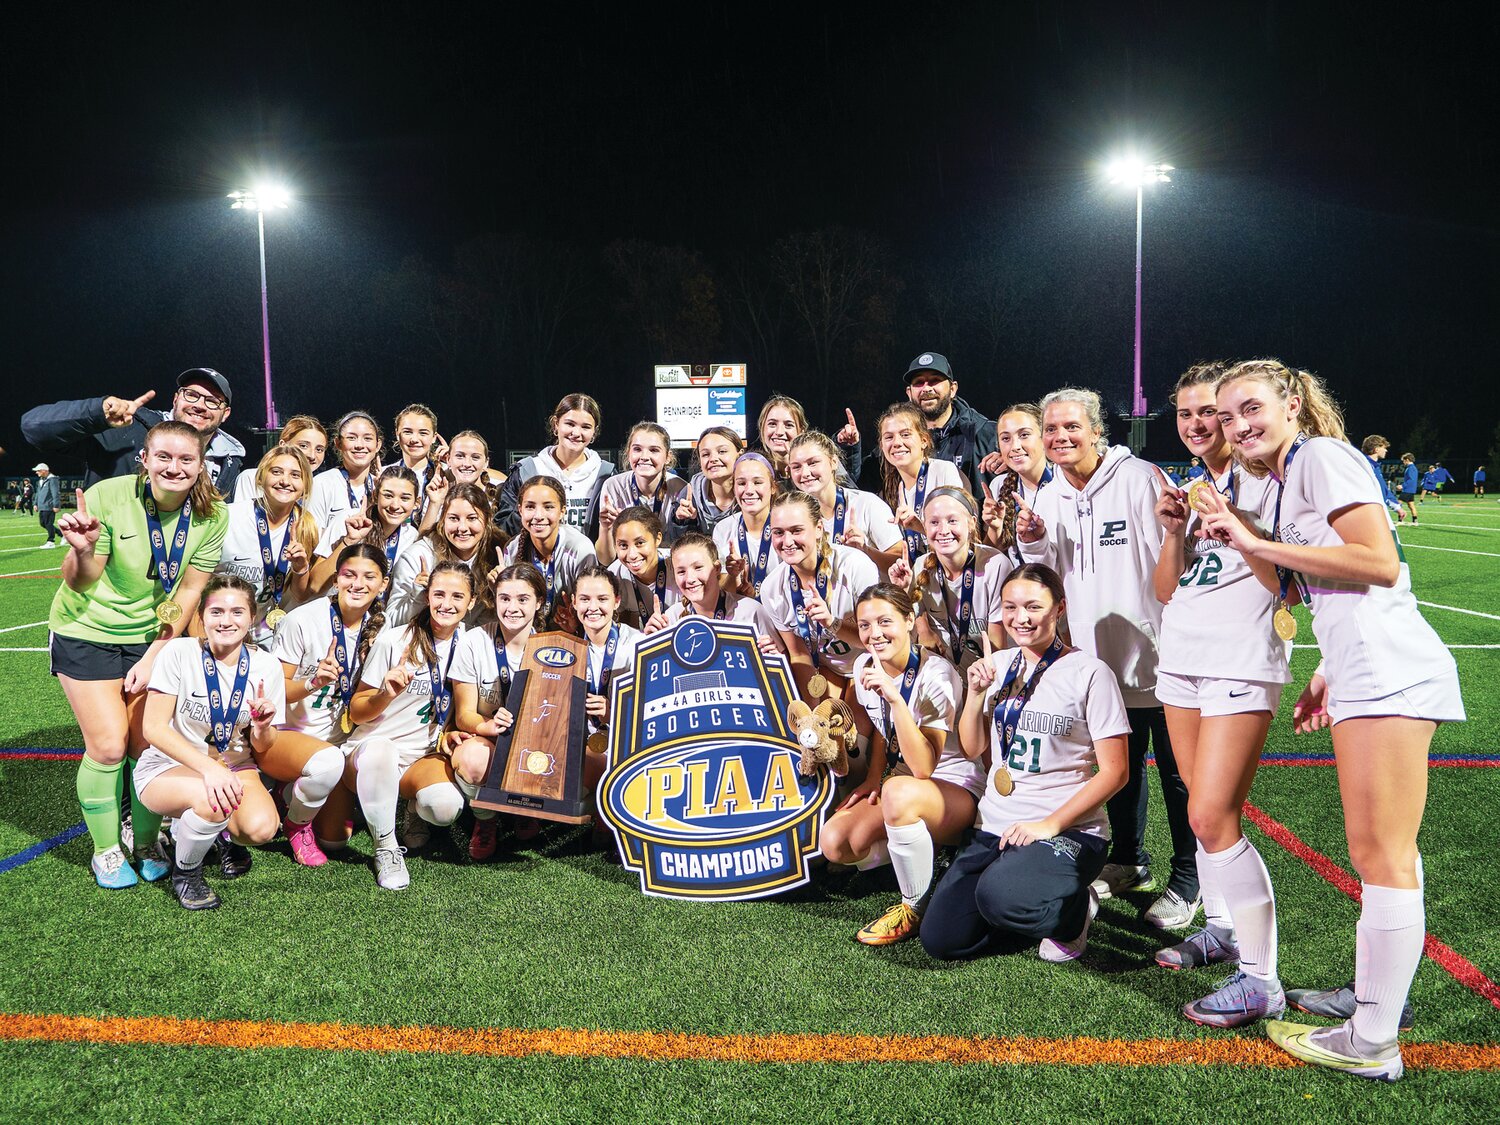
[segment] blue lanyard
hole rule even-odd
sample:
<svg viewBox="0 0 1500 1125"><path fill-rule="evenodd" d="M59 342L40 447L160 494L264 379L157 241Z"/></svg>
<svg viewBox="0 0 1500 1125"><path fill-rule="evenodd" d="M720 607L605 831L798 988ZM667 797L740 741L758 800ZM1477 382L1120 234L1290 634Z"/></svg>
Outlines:
<svg viewBox="0 0 1500 1125"><path fill-rule="evenodd" d="M633 472L629 480L634 504L646 507L654 513L659 516L666 499L666 491L665 484L666 474L663 473L654 497L648 500L644 500Z"/></svg>
<svg viewBox="0 0 1500 1125"><path fill-rule="evenodd" d="M925 497L930 461L924 459L918 474L916 483L912 496L912 508L916 516L920 520ZM903 528L902 532L905 539L909 561L914 562L920 554L925 543L925 538L922 533Z"/></svg>
<svg viewBox="0 0 1500 1125"><path fill-rule="evenodd" d="M741 556L747 560L752 586L758 591L768 572L771 547L771 528L768 515L763 525L758 552L755 556L750 556L747 533L743 514L741 514L738 539Z"/></svg>
<svg viewBox="0 0 1500 1125"><path fill-rule="evenodd" d="M819 668L824 630L809 619L805 606L801 582L794 568L788 566L790 594L794 609L796 630L808 648L812 664L815 669ZM822 571L822 556L819 555L815 571L815 582L818 596L826 602L828 578Z"/></svg>
<svg viewBox="0 0 1500 1125"><path fill-rule="evenodd" d="M349 473L340 466L339 471L343 478L346 488L351 509L359 508L359 503L352 485ZM374 473L367 473L364 490L367 507L373 495Z"/></svg>
<svg viewBox="0 0 1500 1125"><path fill-rule="evenodd" d="M494 640L497 668L497 677L500 688L500 703L502 707L510 689L513 679L509 664L507 643L504 639L501 628L497 622Z"/></svg>
<svg viewBox="0 0 1500 1125"><path fill-rule="evenodd" d="M921 659L921 647L912 642L904 673L901 680L899 689L904 704L910 708ZM883 723L886 740L887 761L888 765L899 763L902 758L889 703L882 698ZM872 653L871 659L879 661Z"/></svg>
<svg viewBox="0 0 1500 1125"><path fill-rule="evenodd" d="M282 599L289 566L289 552L294 524L300 512L300 505L295 505L287 519L279 559L273 555L268 520L263 507L259 504L254 504L255 521L263 570L263 589L260 597L273 601L278 607Z"/></svg>
<svg viewBox="0 0 1500 1125"><path fill-rule="evenodd" d="M841 543L846 520L847 506L846 494L843 486L836 487L834 523L832 531L832 538L835 543Z"/></svg>
<svg viewBox="0 0 1500 1125"><path fill-rule="evenodd" d="M1038 661L1032 674L1019 692L1012 696L1008 694L1025 667L1025 652L1018 652L1000 688L999 697L1001 701L994 714L994 722L1002 737L1001 756L1007 754L1025 708L1032 697L1045 671L1063 653L1064 645L1061 639L1057 637ZM1003 761L997 764L997 768L1003 767Z"/></svg>
<svg viewBox="0 0 1500 1125"><path fill-rule="evenodd" d="M604 696L612 675L614 658L618 646L621 626L617 623L611 626L601 659L597 677L594 673L591 656L589 663L589 694Z"/></svg>
<svg viewBox="0 0 1500 1125"><path fill-rule="evenodd" d="M205 640L201 650L214 744L222 756L227 753L237 725L240 709L248 682L250 663L248 646L241 644L234 683L226 704L221 688L216 661Z"/></svg>
<svg viewBox="0 0 1500 1125"><path fill-rule="evenodd" d="M440 729L446 724L452 700L451 686L448 681L448 676L456 651L458 640L458 635L456 631L449 639L449 651L447 661L443 671L439 673L435 662L429 663L428 672L432 692L433 706L431 723Z"/></svg>
<svg viewBox="0 0 1500 1125"><path fill-rule="evenodd" d="M944 608L947 618L947 629L950 638L952 657L955 664L959 662L963 646L968 639L973 613L973 596L977 563L977 547L972 547L963 568L959 594L960 602L957 620L948 602L946 582L941 587Z"/></svg>
<svg viewBox="0 0 1500 1125"><path fill-rule="evenodd" d="M1293 461L1299 449L1307 439L1307 435L1300 432L1287 452L1278 487L1278 491L1274 514L1273 540L1282 541L1280 535L1281 513L1283 495ZM1293 573L1291 569L1277 565L1276 571L1280 588L1280 601L1284 608Z"/></svg>
<svg viewBox="0 0 1500 1125"><path fill-rule="evenodd" d="M166 595L170 596L179 574L191 521L191 499L185 499L180 509L169 555L167 550L163 530L152 491L148 483L145 488L144 503L154 564L155 577L159 580Z"/></svg>
<svg viewBox="0 0 1500 1125"><path fill-rule="evenodd" d="M329 606L330 617L336 661L339 665L338 694L342 704L346 709L352 696L354 685L354 660L357 656L365 625L368 619L368 613L362 618L353 651L349 651L347 644L347 633L344 626L336 598L330 599Z"/></svg>

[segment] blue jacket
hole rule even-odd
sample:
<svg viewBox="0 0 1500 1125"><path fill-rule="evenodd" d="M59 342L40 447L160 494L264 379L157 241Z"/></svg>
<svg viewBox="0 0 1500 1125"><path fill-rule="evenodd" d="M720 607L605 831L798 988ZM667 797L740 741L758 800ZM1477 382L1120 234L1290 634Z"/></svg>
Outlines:
<svg viewBox="0 0 1500 1125"><path fill-rule="evenodd" d="M60 484L58 479L54 474L44 478L39 478L36 488L34 504L38 511L56 511L60 506Z"/></svg>
<svg viewBox="0 0 1500 1125"><path fill-rule="evenodd" d="M146 408L139 408L131 425L115 428L105 420L102 397L78 400L67 400L32 408L21 417L22 436L41 452L78 457L85 462L84 488L104 479L134 474L139 466L139 455L150 427L167 418L166 413ZM243 467L245 450L241 443L222 430L215 431L205 458L214 481L227 500L232 499L234 484Z"/></svg>

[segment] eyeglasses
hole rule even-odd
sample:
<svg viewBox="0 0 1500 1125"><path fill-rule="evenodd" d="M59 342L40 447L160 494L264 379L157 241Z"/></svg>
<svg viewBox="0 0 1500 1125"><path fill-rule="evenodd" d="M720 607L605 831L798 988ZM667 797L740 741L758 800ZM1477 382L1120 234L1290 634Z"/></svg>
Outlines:
<svg viewBox="0 0 1500 1125"><path fill-rule="evenodd" d="M185 387L179 389L179 393L185 403L189 405L203 404L208 410L217 410L223 408L226 404L223 400L195 389Z"/></svg>

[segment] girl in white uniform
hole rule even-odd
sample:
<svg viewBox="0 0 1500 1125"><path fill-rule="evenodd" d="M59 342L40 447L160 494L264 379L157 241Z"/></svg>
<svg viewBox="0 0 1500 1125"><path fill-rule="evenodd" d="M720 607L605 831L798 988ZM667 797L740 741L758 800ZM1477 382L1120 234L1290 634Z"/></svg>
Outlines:
<svg viewBox="0 0 1500 1125"><path fill-rule="evenodd" d="M164 645L152 671L142 729L149 744L134 767L133 782L143 804L154 813L173 818L172 889L183 908L198 910L219 906L219 896L204 882L203 857L225 828L239 845L262 844L273 838L279 823L273 800L260 781L252 753L270 751L286 711L280 668L274 657L246 643L255 615L255 590L235 575L214 575L204 588L199 615L206 639L179 638Z"/></svg>
<svg viewBox="0 0 1500 1125"><path fill-rule="evenodd" d="M283 825L295 860L305 866L320 867L328 861L319 843L313 823L344 775L345 758L341 747L350 725L347 712L363 664L385 621L380 596L386 584L386 559L381 549L361 542L340 551L333 597L317 599L290 612L276 631L272 649L283 665L287 720L270 753L255 755L262 772L287 785L283 792L287 810ZM325 838L338 843L343 816L336 825L324 827Z"/></svg>
<svg viewBox="0 0 1500 1125"><path fill-rule="evenodd" d="M318 530L305 506L311 480L307 459L300 449L290 445L277 445L263 456L256 471L256 481L263 498L229 505L229 524L217 573L234 574L249 583L256 593L257 617L251 636L253 644L269 647L273 632L288 610L308 598L312 555L318 541Z"/></svg>
<svg viewBox="0 0 1500 1125"><path fill-rule="evenodd" d="M867 553L883 574L902 551L902 537L892 510L879 496L848 485L838 447L830 437L818 431L808 431L798 436L792 443L788 453L788 470L793 487L815 497L820 505L824 527L835 544L858 548Z"/></svg>
<svg viewBox="0 0 1500 1125"><path fill-rule="evenodd" d="M457 819L465 802L449 759L440 748L440 736L452 706L449 678L463 630L463 620L474 598L475 580L470 570L460 563L442 562L431 571L426 603L406 628L388 628L375 640L348 711L355 726L344 746L355 775L356 791L374 842L376 882L381 888L399 890L409 885L409 875L396 836L396 807L398 796L409 800L403 841L408 847L421 848L430 837L426 825L447 826Z"/></svg>
<svg viewBox="0 0 1500 1125"><path fill-rule="evenodd" d="M968 488L964 478L953 462L933 456L935 445L922 412L910 402L892 405L881 414L876 423L882 462L882 500L892 509L905 546L904 556L910 563L926 550L922 520L924 501L939 488L950 487Z"/></svg>
<svg viewBox="0 0 1500 1125"><path fill-rule="evenodd" d="M714 528L713 537L721 558L725 560L727 580L736 591L750 597L758 596L761 584L775 561L769 516L771 503L777 490L774 466L764 454L752 451L740 454L734 464L734 494L737 511L719 522Z"/></svg>
<svg viewBox="0 0 1500 1125"><path fill-rule="evenodd" d="M542 628L556 628L571 632L577 625L570 599L574 579L582 567L595 559L593 544L583 532L565 524L569 501L562 485L552 477L537 475L521 485L517 494L521 532L507 547L503 560L508 565L521 562L531 563L543 574L546 586Z"/></svg>
<svg viewBox="0 0 1500 1125"><path fill-rule="evenodd" d="M866 649L854 662L854 729L871 747L865 776L824 826L820 847L829 861L869 868L890 860L901 891L901 900L855 936L866 945L887 945L915 935L930 888L936 844L953 844L973 822L984 770L964 755L955 730L963 689L961 673L944 657L923 650L914 637L915 607L909 593L894 584L879 583L863 591L856 608L859 636Z"/></svg>
<svg viewBox="0 0 1500 1125"><path fill-rule="evenodd" d="M1177 762L1189 792L1189 814L1198 843L1197 866L1206 914L1204 927L1156 955L1157 963L1172 970L1239 960L1238 969L1212 993L1182 1008L1188 1019L1211 1026L1234 1027L1282 1014L1285 1002L1277 975L1274 894L1262 858L1241 831L1241 814L1282 689L1289 678L1286 646L1272 630L1276 578L1272 566L1245 556L1221 540L1200 535L1207 489L1214 489L1255 535L1270 533L1274 491L1234 461L1216 414L1215 384L1227 365L1207 362L1190 368L1179 380L1173 395L1179 437L1207 469L1192 493L1164 490L1155 510L1166 535L1155 575L1156 595L1164 604L1156 696L1163 704Z"/></svg>
<svg viewBox="0 0 1500 1125"><path fill-rule="evenodd" d="M1251 472L1269 472L1278 483L1271 540L1255 535L1219 501L1204 521L1207 531L1247 556L1276 566L1284 602L1296 591L1311 612L1323 663L1293 709L1299 731L1331 726L1350 857L1362 880L1362 910L1356 933L1354 1000L1348 1022L1323 1029L1276 1021L1267 1027L1273 1041L1303 1060L1364 1077L1395 1080L1404 1072L1397 1037L1406 996L1424 948L1423 874L1416 839L1426 800L1427 756L1437 724L1465 718L1454 659L1417 609L1406 565L1369 459L1345 440L1341 415L1317 377L1268 359L1236 364L1217 383L1217 408L1227 436ZM1287 998L1313 1011L1331 1011L1336 994L1302 993Z"/></svg>
<svg viewBox="0 0 1500 1125"><path fill-rule="evenodd" d="M735 431L725 426L710 426L701 433L695 447L699 470L692 478L687 489L680 494L670 519L674 542L677 535L691 530L713 535L715 527L736 510L734 490L735 459L744 451L745 443Z"/></svg>
<svg viewBox="0 0 1500 1125"><path fill-rule="evenodd" d="M394 441L401 460L392 463L403 465L414 473L418 481L420 494L425 493L434 469L446 447L437 431L437 416L431 408L421 403L413 403L400 410L395 419Z"/></svg>
<svg viewBox="0 0 1500 1125"><path fill-rule="evenodd" d="M966 487L943 487L926 501L924 520L925 539L932 549L916 559L915 574L904 558L891 567L891 581L911 588L919 610L918 635L922 644L957 664L961 672L990 649L1006 647L999 611L1003 583L1013 568L1007 555L980 542L975 501Z"/></svg>
<svg viewBox="0 0 1500 1125"><path fill-rule="evenodd" d="M514 715L505 707L516 672L520 669L528 639L536 632L542 617L546 591L545 579L533 565L524 562L499 569L494 578L497 620L464 632L449 678L454 691L455 731L450 736L453 766L461 789L472 800L489 772L496 739L513 725ZM496 850L498 819L495 810L473 808L474 825L469 845L469 856L478 862L490 858ZM534 817L516 816L516 839L528 840L539 832L542 823Z"/></svg>
<svg viewBox="0 0 1500 1125"><path fill-rule="evenodd" d="M379 473L378 459L383 445L382 431L372 415L362 410L348 412L335 423L334 450L340 464L315 475L308 507L318 527L326 532L337 517L342 517L357 508L362 508L368 513L374 510L376 479Z"/></svg>
<svg viewBox="0 0 1500 1125"><path fill-rule="evenodd" d="M800 695L807 698L810 684L818 681L828 696L838 698L844 691L861 647L853 610L860 593L880 580L875 564L860 550L833 544L823 523L818 501L806 493L794 490L779 495L772 503L771 518L773 545L780 560L761 586L760 599L780 633Z"/></svg>
<svg viewBox="0 0 1500 1125"><path fill-rule="evenodd" d="M590 448L602 427L602 416L598 403L588 394L574 393L564 396L548 419L549 432L555 437L555 444L518 463L501 491L497 509L502 526L509 534L520 535L525 522L521 515L519 490L535 476L549 477L558 483L564 494L563 518L567 526L581 532L591 544L598 532L600 492L603 484L615 471L615 465L604 461Z"/></svg>
<svg viewBox="0 0 1500 1125"><path fill-rule="evenodd" d="M1031 563L1013 573L1005 585L1002 612L1005 628L1016 646L971 665L959 729L964 752L972 761L989 752L993 762L979 805L976 830L937 887L923 917L920 939L930 955L944 959L970 958L1020 948L1037 941L1041 958L1060 963L1082 956L1099 898L1090 885L1104 864L1109 830L1103 804L1126 781L1128 720L1116 676L1102 661L1064 643L1056 632L1064 606L1062 582L1052 569Z"/></svg>
<svg viewBox="0 0 1500 1125"><path fill-rule="evenodd" d="M607 764L606 750L611 701L610 686L615 676L633 670L636 649L644 634L617 620L620 601L620 581L610 570L595 560L585 565L577 576L574 596L578 618L588 645L586 675L586 712L590 736L583 774L584 791L593 794Z"/></svg>
<svg viewBox="0 0 1500 1125"><path fill-rule="evenodd" d="M670 560L676 583L682 594L681 600L666 611L663 627L670 628L687 616L695 615L713 619L752 624L756 628L758 643L764 652L784 652L775 622L758 600L735 593L722 580L718 550L712 539L700 533L688 531L673 546Z"/></svg>
<svg viewBox="0 0 1500 1125"><path fill-rule="evenodd" d="M1163 536L1154 509L1165 482L1157 469L1122 446L1108 447L1101 403L1096 391L1064 387L1042 399L1044 445L1058 473L1037 497L1035 508L1021 507L1017 519L1017 541L1024 560L1049 564L1064 580L1068 603L1067 624L1071 641L1111 666L1119 680L1132 725L1129 781L1109 805L1113 849L1096 888L1101 897L1156 888L1144 842L1147 818L1146 751L1154 748L1173 849L1170 881L1146 912L1146 919L1164 930L1189 925L1200 908L1195 845L1187 813L1187 791L1175 763L1164 713L1154 695L1162 605L1154 595L1153 580Z"/></svg>
<svg viewBox="0 0 1500 1125"><path fill-rule="evenodd" d="M1019 403L1008 407L997 420L997 451L1000 467L981 511L987 542L1006 553L1015 567L1022 563L1015 537L1016 518L1021 507L1035 508L1039 491L1053 480L1054 470L1047 460L1042 438L1043 421L1040 407L1030 403Z"/></svg>
<svg viewBox="0 0 1500 1125"><path fill-rule="evenodd" d="M476 572L476 586L501 557L501 545L492 522L493 511L487 494L478 486L465 484L452 486L441 506L437 526L400 554L392 571L391 592L387 612L388 628L409 623L426 603L428 580L436 564L455 563ZM486 588L470 603L468 624L477 624L489 615L491 592Z"/></svg>
<svg viewBox="0 0 1500 1125"><path fill-rule="evenodd" d="M614 543L609 569L621 580L620 620L642 631L651 632L664 626L664 613L681 600L668 551L662 548L663 527L660 519L646 507L632 506L622 511L614 522L612 536Z"/></svg>
<svg viewBox="0 0 1500 1125"><path fill-rule="evenodd" d="M627 439L627 469L608 478L601 487L600 498L599 532L595 543L597 558L607 564L615 558L613 531L617 517L626 509L636 506L644 507L657 517L665 532L667 520L675 509L678 497L688 485L686 481L670 471L675 464L675 457L667 430L655 423L642 421L632 427Z"/></svg>
<svg viewBox="0 0 1500 1125"><path fill-rule="evenodd" d="M362 507L347 510L335 516L325 530L315 550L316 560L309 581L310 589L317 594L325 592L333 582L336 571L336 557L347 547L367 542L383 550L388 575L394 571L395 562L421 537L409 519L416 510L418 496L416 475L403 466L398 465L382 470L375 481L374 506L368 510Z"/></svg>
<svg viewBox="0 0 1500 1125"><path fill-rule="evenodd" d="M277 444L292 445L301 450L307 458L310 474L317 474L324 459L328 442L328 432L317 418L310 415L297 415L286 421L282 427ZM262 499L263 493L257 480L258 468L246 468L241 471L235 482L232 502L236 504L247 503Z"/></svg>

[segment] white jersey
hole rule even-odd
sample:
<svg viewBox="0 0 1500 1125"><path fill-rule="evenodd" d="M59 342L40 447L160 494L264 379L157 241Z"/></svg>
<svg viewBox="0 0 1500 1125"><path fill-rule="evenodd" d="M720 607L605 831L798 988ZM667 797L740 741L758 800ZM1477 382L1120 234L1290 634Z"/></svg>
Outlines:
<svg viewBox="0 0 1500 1125"><path fill-rule="evenodd" d="M924 494L924 502L937 489L943 487L955 487L967 492L968 487L956 465L950 460L935 457L927 458L927 478ZM915 507L915 491L907 489L906 485L898 479L898 498L900 505L912 507L920 517L921 511Z"/></svg>
<svg viewBox="0 0 1500 1125"><path fill-rule="evenodd" d="M902 535L895 523L895 513L879 495L850 487L844 487L846 510L844 524L845 532L857 528L864 536L866 545L876 550L899 553ZM829 507L822 522L829 535L833 535L837 515L836 504Z"/></svg>
<svg viewBox="0 0 1500 1125"><path fill-rule="evenodd" d="M1050 483L1059 470L1048 464L1041 479L1034 487L1023 477L1017 476L1017 487L1013 495L1022 504L1034 510L1040 494ZM1001 498L1002 489L1009 474L1007 470L998 475L990 482L989 491L991 498L1003 505ZM1013 544L1006 553L1014 567L1020 567L1025 561L1021 554L1018 544Z"/></svg>
<svg viewBox="0 0 1500 1125"><path fill-rule="evenodd" d="M171 720L171 729L207 753L215 753L212 734L213 723L202 657L204 643L195 638L181 637L166 643L157 656L149 683L149 690L177 697ZM234 718L234 732L223 762L232 768L251 761L250 730L250 705L262 685L275 711L273 725L280 726L287 719L284 683L280 663L269 654L249 645L249 674L238 713ZM226 705L235 685L238 657L228 663L215 661L221 695Z"/></svg>
<svg viewBox="0 0 1500 1125"><path fill-rule="evenodd" d="M436 565L436 551L429 536L424 536L415 540L399 554L391 575L387 608L387 628L408 624L427 604L427 588L416 581L424 566L430 574ZM469 560L455 560L468 568L474 576L476 597L465 618L464 625L476 625L492 614L478 594L494 561L485 564L477 551Z"/></svg>
<svg viewBox="0 0 1500 1125"><path fill-rule="evenodd" d="M314 553L317 558L335 557L343 548L347 520L353 512L345 511L332 517L331 521L324 529ZM399 559L411 545L422 537L417 529L408 522L404 522L397 528L397 539L394 559ZM385 537L379 535L378 527L372 529L365 541L385 551ZM390 565L394 570L394 560Z"/></svg>
<svg viewBox="0 0 1500 1125"><path fill-rule="evenodd" d="M721 594L724 601L724 616L719 619L742 623L752 624L759 635L777 636L777 625L765 608L758 600L723 590ZM683 599L668 609L665 615L669 627L676 624L685 617L697 614L687 600ZM715 618L718 610L716 605L710 613L702 616Z"/></svg>
<svg viewBox="0 0 1500 1125"><path fill-rule="evenodd" d="M745 550L741 550L739 536L744 523L743 513L735 512L720 520L714 527L712 536L719 553L722 566L733 552L746 557L747 573L761 551L762 534L769 528L769 511L761 534L746 534ZM779 560L767 537L766 554L767 574L777 565Z"/></svg>
<svg viewBox="0 0 1500 1125"><path fill-rule="evenodd" d="M1096 773L1095 741L1129 734L1130 726L1119 684L1112 670L1100 660L1077 649L1065 654L1048 667L1023 711L1008 753L1002 753L992 717L1007 674L1020 651L1012 650L990 656L997 678L986 691L984 706L993 763L981 797L976 828L1000 836L1011 824L1044 819L1060 809ZM1067 827L1105 838L1110 834L1103 803ZM1002 798L995 789L991 780L998 770L1008 770L1014 784L1013 792ZM1035 668L1032 663L1012 685L1007 697L1018 695Z"/></svg>
<svg viewBox="0 0 1500 1125"><path fill-rule="evenodd" d="M314 476L307 508L321 529L328 529L336 522L341 527L344 518L353 510L350 500L350 485L342 470L337 467L320 472ZM353 489L356 500L365 501L367 510L373 510L373 484L377 475L373 466L364 485Z"/></svg>
<svg viewBox="0 0 1500 1125"><path fill-rule="evenodd" d="M563 486L567 501L565 521L570 528L583 528L588 522L588 517L601 483L598 479L603 465L599 455L588 448L570 469L564 470L555 459L556 446L542 449L532 460L536 475L550 477ZM519 519L519 496L517 502Z"/></svg>
<svg viewBox="0 0 1500 1125"><path fill-rule="evenodd" d="M597 645L589 643L587 648L585 673L588 693L596 694L596 687L602 688L602 694L607 700L610 696L610 684L614 678L633 670L636 649L645 636L639 631L626 624L621 623L614 653L607 665L605 659L609 641ZM590 717L587 724L591 733L604 728ZM608 680L603 679L608 671Z"/></svg>
<svg viewBox="0 0 1500 1125"><path fill-rule="evenodd" d="M597 560L594 545L583 532L574 527L564 525L559 529L553 550L553 572L549 585L555 603L556 594L571 593L577 574L587 562ZM506 565L529 561L547 578L547 566L537 561L528 536L524 531L506 546L504 557ZM523 547L529 548L523 553Z"/></svg>
<svg viewBox="0 0 1500 1125"><path fill-rule="evenodd" d="M441 732L436 717L432 686L432 669L424 663L407 664L413 671L412 679L403 692L390 702L376 719L355 727L346 744L346 751L352 750L364 739L377 736L394 742L399 749L401 766L404 770L433 748ZM387 629L376 638L361 674L361 686L379 688L388 672L402 662L411 632L410 627ZM435 644L435 666L439 675L447 676L457 656L456 649L465 632L461 626L450 639Z"/></svg>
<svg viewBox="0 0 1500 1125"><path fill-rule="evenodd" d="M262 492L256 481L259 466L253 466L242 469L236 479L230 505L249 505L262 499Z"/></svg>
<svg viewBox="0 0 1500 1125"><path fill-rule="evenodd" d="M215 568L216 573L234 574L250 583L256 592L256 620L249 639L263 648L270 646L273 631L265 622L265 615L277 605L269 599L266 574L256 522L256 507L254 502L231 504L228 508L229 517L220 562ZM288 537L292 535L297 522L295 507L280 528L269 527L270 546L273 560L279 561ZM289 563L285 581L288 586L293 578ZM282 605L289 610L290 602L284 596Z"/></svg>
<svg viewBox="0 0 1500 1125"><path fill-rule="evenodd" d="M1192 509L1185 527L1185 569L1163 610L1160 643L1160 670L1179 675L1283 684L1289 681L1288 646L1276 636L1271 622L1277 599L1255 576L1240 552L1216 539L1199 539L1196 534L1202 517ZM1257 479L1238 464L1232 463L1228 473L1213 483L1237 509L1250 516L1257 529L1267 535L1272 527L1276 488L1272 478Z"/></svg>
<svg viewBox="0 0 1500 1125"><path fill-rule="evenodd" d="M289 612L275 631L271 652L282 662L293 667L295 680L304 681L312 676L334 641L330 598L320 597ZM286 729L300 732L329 743L342 742L344 734L337 721L343 706L336 681L317 689L300 700L287 704ZM339 625L345 649L346 665L355 674L360 629L350 630ZM351 680L351 693L359 685Z"/></svg>
<svg viewBox="0 0 1500 1125"><path fill-rule="evenodd" d="M1035 544L1017 543L1021 555L1028 562L1045 562L1063 578L1067 602L1067 621L1073 644L1105 661L1116 673L1128 707L1156 707L1154 695L1162 605L1155 597L1153 579L1164 533L1153 511L1163 485L1157 468L1118 446L1109 448L1083 489L1076 488L1060 470L1040 493L1033 509L1046 525L1045 539Z"/></svg>
<svg viewBox="0 0 1500 1125"><path fill-rule="evenodd" d="M939 654L923 650L908 706L919 727L946 732L932 778L956 784L978 797L984 783L983 765L964 757L957 733L957 720L964 693L963 678L955 666ZM860 685L859 673L876 659L866 651L855 659L851 677L856 702L865 712L875 730L887 739L887 765L894 764L898 751L888 705L881 695ZM895 678L899 686L901 677L899 672Z"/></svg>
<svg viewBox="0 0 1500 1125"><path fill-rule="evenodd" d="M961 618L963 571L950 581L940 564L936 565L932 580L921 585L922 595L918 605L919 612L925 614L943 644L942 653L950 660L956 660L961 670L965 670L984 653L982 637L990 623L1001 621L1002 587L1013 569L1011 559L998 549L981 544L976 547L974 580L971 598L972 614L958 654L953 653L953 635ZM926 573L931 556L929 552L918 557L913 572L919 577Z"/></svg>
<svg viewBox="0 0 1500 1125"><path fill-rule="evenodd" d="M625 471L611 476L602 483L600 495L600 506L609 503L619 510L639 504L653 511L662 521L664 529L675 510L680 493L687 487L688 481L670 472L665 474L655 502L642 497L638 499L633 472Z"/></svg>
<svg viewBox="0 0 1500 1125"><path fill-rule="evenodd" d="M1313 629L1324 657L1324 672L1332 698L1350 701L1379 699L1441 675L1457 676L1455 660L1418 610L1411 587L1410 574L1403 552L1396 583L1390 588L1300 574L1295 579L1313 616ZM1394 539L1396 533L1384 506L1382 492L1367 460L1357 448L1334 438L1312 438L1299 448L1287 473L1281 507L1280 540L1290 544L1323 547L1337 547L1344 543L1328 522L1328 515L1355 504L1378 505Z"/></svg>
<svg viewBox="0 0 1500 1125"><path fill-rule="evenodd" d="M657 594L656 582L647 583L633 576L623 561L618 558L607 567L620 581L621 593L619 612L620 619L637 628L643 627L653 614L653 602ZM657 579L664 582L660 596L664 611L681 602L681 594L678 589L669 550L659 549Z"/></svg>
<svg viewBox="0 0 1500 1125"><path fill-rule="evenodd" d="M826 599L831 614L836 619L852 617L858 597L868 587L881 581L878 569L869 557L857 549L834 545ZM760 591L760 600L779 631L797 635L797 621L791 589L792 567L779 561L770 571ZM838 636L828 633L823 636L821 659L838 674L847 677L851 673L855 659L863 650L855 648ZM816 592L815 582L808 582L803 589L803 599Z"/></svg>
<svg viewBox="0 0 1500 1125"><path fill-rule="evenodd" d="M522 662L526 640L533 634L529 631L520 640L516 651L507 650L506 667L502 676L496 642L500 623L492 621L482 626L466 629L450 671L449 680L456 683L474 684L477 689L477 709L482 718L490 718L504 705L509 688Z"/></svg>

